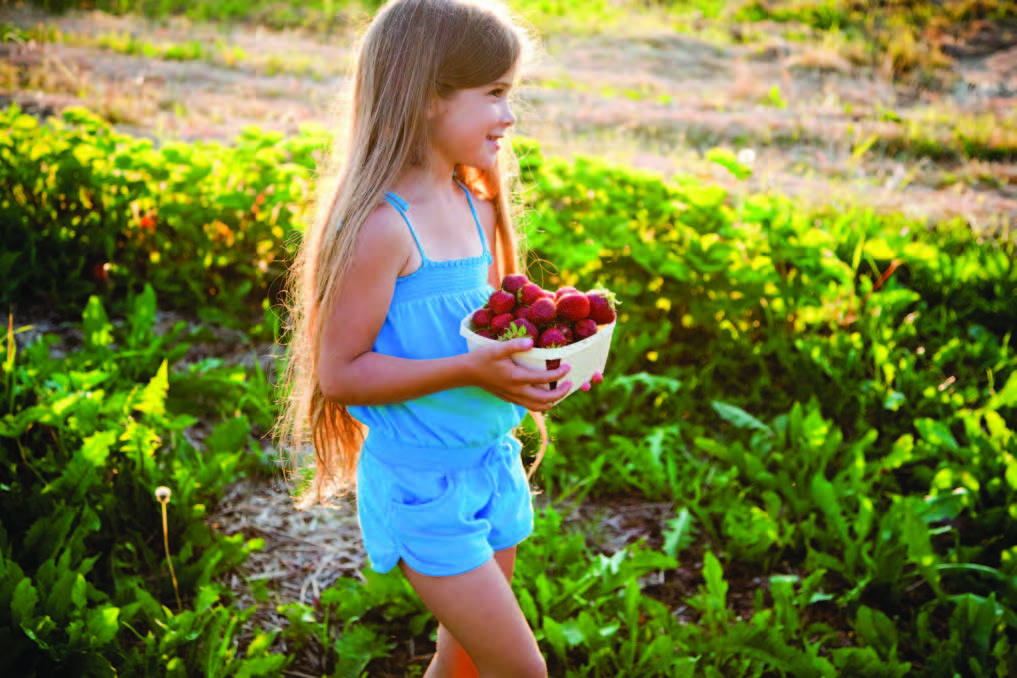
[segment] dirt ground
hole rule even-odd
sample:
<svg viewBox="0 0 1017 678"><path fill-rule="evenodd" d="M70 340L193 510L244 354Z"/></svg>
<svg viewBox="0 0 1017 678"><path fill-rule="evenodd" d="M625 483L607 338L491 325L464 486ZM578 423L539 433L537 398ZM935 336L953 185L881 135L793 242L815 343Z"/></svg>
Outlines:
<svg viewBox="0 0 1017 678"><path fill-rule="evenodd" d="M517 108L519 133L539 139L547 153L596 155L670 176L681 173L699 175L737 190L771 190L806 200L839 200L936 220L961 215L976 227L990 228L1017 217L1017 165L964 159L901 161L878 153L854 154L869 135L885 133L892 123L880 122L879 111L891 110L905 120L941 115L999 112L1017 107L1017 44L990 46L996 49L953 49L957 56L947 86L933 90L892 83L873 70L854 67L833 50L780 39L777 29L764 43L718 45L694 36L641 26L622 34L543 36L543 58L524 73ZM302 123L329 124L352 57L353 28L339 33L329 41L297 31L273 32L250 26L216 27L175 18L164 24L94 12L51 17L34 8L0 8L0 21L23 28L50 27L70 36L129 35L153 44L198 42L217 55L205 61L178 61L132 56L68 41L23 45L7 42L0 57L34 73L33 86L0 93L0 105L13 100L32 112L53 113L70 104L84 104L116 120L123 131L155 138L232 140L246 124L295 134ZM752 152L753 177L742 184L701 155L714 145ZM215 46L242 49L246 57L233 60Z"/></svg>
<svg viewBox="0 0 1017 678"><path fill-rule="evenodd" d="M1017 107L1017 44L993 50L958 50L951 86L935 91L893 84L875 72L857 69L833 53L774 38L764 45L711 44L694 36L641 28L626 35L545 36L543 60L525 73L519 93L519 132L539 140L547 153L597 155L664 175L695 174L738 191L772 190L805 200L842 201L934 220L961 216L977 228L994 228L1017 221L1017 164L969 160L904 162L881 154L855 154L855 145L880 129L875 112L887 108L905 119L922 117L930 111L989 112ZM352 30L340 33L327 43L300 32L273 32L251 27L218 28L174 20L165 25L95 12L51 17L35 9L0 7L0 22L24 28L55 27L64 34L94 36L115 32L153 43L196 41L242 48L247 58L176 61L125 55L106 49L62 43L0 44L0 64L16 67L30 86L0 92L0 106L15 101L30 112L50 116L71 105L84 105L111 118L122 131L155 139L231 141L246 124L295 134L303 123L332 124L331 110L351 59ZM219 530L265 539L265 547L227 581L243 603L253 603L252 581L265 580L279 602L310 601L338 577L356 577L366 564L353 507L295 512L285 486L273 480L236 484L209 519ZM569 520L577 526L591 519L598 525L590 546L608 554L642 537L657 545L673 506L625 499L582 506ZM749 152L754 176L742 183L701 156L714 145ZM410 663L425 667L431 650L426 638L405 638L390 663L393 676ZM677 582L661 583L661 599L677 600L694 590L700 580L696 562L688 562ZM278 628L286 620L267 608L253 620L261 628ZM321 670L310 655L299 657L289 674ZM764 103L776 85L785 107ZM744 592L747 601L760 582L746 578Z"/></svg>

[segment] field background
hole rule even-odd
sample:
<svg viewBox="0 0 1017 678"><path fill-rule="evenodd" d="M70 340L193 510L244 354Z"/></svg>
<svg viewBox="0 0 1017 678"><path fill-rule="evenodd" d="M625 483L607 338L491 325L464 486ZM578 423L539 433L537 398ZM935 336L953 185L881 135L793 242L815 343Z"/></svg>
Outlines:
<svg viewBox="0 0 1017 678"><path fill-rule="evenodd" d="M578 3L526 0L515 5L540 30L546 57L524 76L518 133L538 139L549 154L588 153L672 176L677 172L707 175L722 182L726 174L701 161L703 151L722 145L755 152L755 171L745 190L774 189L797 198L838 199L938 219L961 214L981 227L993 227L1017 209L1013 160L1017 155L1013 99L1017 90L1017 57L1013 49L1015 4L1001 0L962 2L722 2L718 0ZM6 65L0 77L4 98L43 114L82 103L125 130L145 136L229 141L247 124L292 134L304 123L329 124L329 106L349 64L351 35L367 14L339 3L181 4L141 3L146 12L168 14L154 23L133 13L121 16L93 10L53 18L34 6L5 3L3 21L25 31L28 41L5 40ZM133 9L133 2L98 3L104 10ZM245 18L243 23L206 23L200 18Z"/></svg>
<svg viewBox="0 0 1017 678"><path fill-rule="evenodd" d="M1013 226L1017 213L1017 3L996 0L564 2L521 0L512 5L539 30L546 53L523 77L517 107L531 239L544 285L602 283L620 293L623 332L600 392L571 398L552 419L554 444L538 476L538 531L521 551L516 589L555 675L834 675L1013 676L1017 670L1017 544L1013 508L1017 486L1017 364L1011 335L1017 321ZM0 639L16 648L0 665L21 675L133 675L423 675L435 626L399 579L369 573L351 506L294 511L266 435L274 414L273 376L281 338L272 308L317 159L327 137L331 102L346 76L354 30L374 7L329 2L329 3L7 2L0 10L0 104L4 109L2 192L4 297L11 311L4 368ZM156 485L171 487L169 535L176 571L166 568Z"/></svg>

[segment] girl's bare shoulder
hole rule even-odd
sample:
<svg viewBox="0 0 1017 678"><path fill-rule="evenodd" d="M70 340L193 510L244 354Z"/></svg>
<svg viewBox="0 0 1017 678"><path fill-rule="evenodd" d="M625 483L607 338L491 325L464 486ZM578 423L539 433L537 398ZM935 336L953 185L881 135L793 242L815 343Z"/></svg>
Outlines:
<svg viewBox="0 0 1017 678"><path fill-rule="evenodd" d="M373 261L386 261L386 267L392 267L397 271L402 268L409 256L412 238L401 216L396 209L383 200L371 212L365 221L358 235L355 249L357 258Z"/></svg>

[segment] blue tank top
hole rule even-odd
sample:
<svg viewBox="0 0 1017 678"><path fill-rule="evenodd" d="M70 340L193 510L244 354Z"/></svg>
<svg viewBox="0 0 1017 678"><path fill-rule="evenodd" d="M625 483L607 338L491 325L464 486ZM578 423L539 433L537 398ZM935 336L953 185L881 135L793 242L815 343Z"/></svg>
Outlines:
<svg viewBox="0 0 1017 678"><path fill-rule="evenodd" d="M436 359L467 353L466 340L459 333L460 323L466 315L485 304L493 289L487 281L489 267L493 260L468 189L457 181L466 194L480 239L482 253L478 256L448 261L433 261L426 256L407 215L409 204L395 193L386 193L385 198L401 215L415 241L422 260L421 266L411 274L397 278L389 311L373 346L374 352L409 359ZM507 402L478 387L465 387L438 392L404 402L375 406L355 406L347 408L350 414L369 428L365 447L384 445L389 448L404 445L408 448L462 448L489 444L518 426L526 412L524 407ZM397 450L389 449L389 455L398 454Z"/></svg>

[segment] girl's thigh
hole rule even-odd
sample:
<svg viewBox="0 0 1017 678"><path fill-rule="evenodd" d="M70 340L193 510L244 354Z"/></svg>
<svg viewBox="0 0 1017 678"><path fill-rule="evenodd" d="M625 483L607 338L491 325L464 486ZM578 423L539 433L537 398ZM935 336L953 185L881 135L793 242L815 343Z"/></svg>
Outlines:
<svg viewBox="0 0 1017 678"><path fill-rule="evenodd" d="M416 572L401 560L399 566L422 601L469 655L481 676L509 676L522 678L547 675L545 664L533 635L521 611L502 567L492 558L480 567L463 574L445 577L434 577Z"/></svg>
<svg viewBox="0 0 1017 678"><path fill-rule="evenodd" d="M514 546L494 552L494 558L504 575L507 581L511 583L513 577L517 547Z"/></svg>

